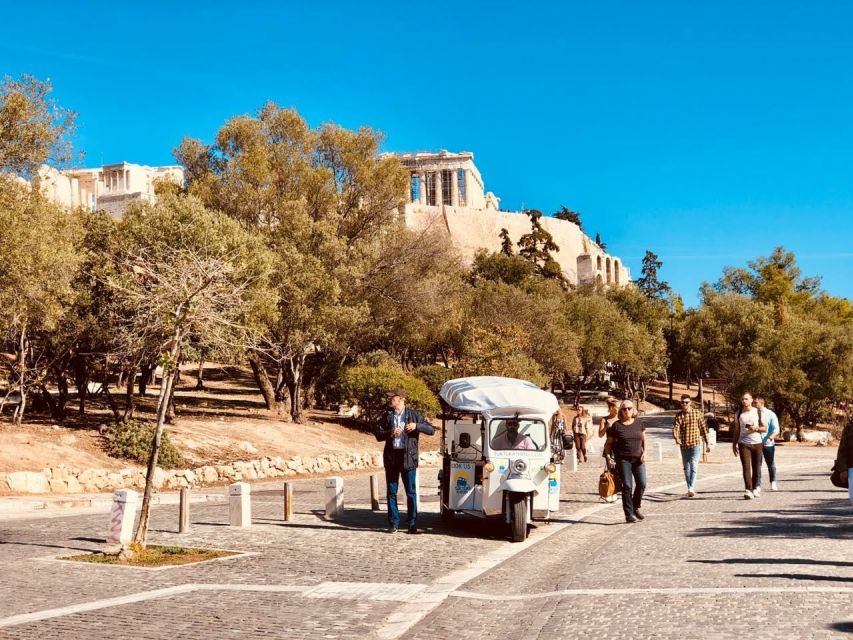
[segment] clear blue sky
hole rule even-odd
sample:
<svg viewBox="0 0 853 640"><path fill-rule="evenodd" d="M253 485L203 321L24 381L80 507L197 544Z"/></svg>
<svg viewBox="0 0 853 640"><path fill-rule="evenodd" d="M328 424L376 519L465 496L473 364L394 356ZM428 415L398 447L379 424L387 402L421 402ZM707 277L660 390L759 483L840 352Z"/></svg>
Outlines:
<svg viewBox="0 0 853 640"><path fill-rule="evenodd" d="M621 256L636 276L644 249L653 249L665 263L661 275L693 305L700 282L717 280L724 264L740 265L780 244L796 252L805 274L821 276L829 293L853 298L853 48L853 2L718 1L712 2L456 2L448 3L292 2L72 3L41 2L36 11L27 3L4 3L0 34L0 71L15 76L25 72L52 79L58 101L79 113L79 143L89 165L124 160L149 164L174 163L171 152L185 134L208 140L229 116L254 112L266 99L295 108L314 125L331 120L348 127L368 125L386 133L386 150L472 150L489 189L499 195L505 208L535 207L549 213L563 204L581 212L587 233L599 232L611 252Z"/></svg>

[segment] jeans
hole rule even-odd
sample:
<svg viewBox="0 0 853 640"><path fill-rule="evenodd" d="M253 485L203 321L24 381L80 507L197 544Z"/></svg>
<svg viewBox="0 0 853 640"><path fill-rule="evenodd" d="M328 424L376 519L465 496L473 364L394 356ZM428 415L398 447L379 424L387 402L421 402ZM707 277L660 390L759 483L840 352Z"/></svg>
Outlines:
<svg viewBox="0 0 853 640"><path fill-rule="evenodd" d="M742 464L743 476L745 490L752 491L755 487L760 487L761 481L761 475L762 453L763 446L761 443L755 444L745 444L739 443L738 446L741 464Z"/></svg>
<svg viewBox="0 0 853 640"><path fill-rule="evenodd" d="M622 481L622 498L623 510L626 517L633 516L636 510L640 509L646 485L646 469L644 463L637 459L617 459L617 468L620 474Z"/></svg>
<svg viewBox="0 0 853 640"><path fill-rule="evenodd" d="M695 488L698 474L698 464L701 456L702 448L702 444L698 444L693 447L686 448L682 447L680 450L686 482L689 488Z"/></svg>
<svg viewBox="0 0 853 640"><path fill-rule="evenodd" d="M853 505L853 482L851 482L851 476L853 476L853 466L848 468L848 493L850 500L852 507Z"/></svg>
<svg viewBox="0 0 853 640"><path fill-rule="evenodd" d="M385 470L387 494L388 516L390 526L399 527L400 523L400 515L397 498L399 482L401 476L407 500L407 528L416 527L417 512L416 475L418 469L404 470L401 464Z"/></svg>
<svg viewBox="0 0 853 640"><path fill-rule="evenodd" d="M776 476L775 455L776 445L771 446L763 446L762 451L764 460L768 468L769 478L771 483L776 481ZM761 475L759 475L758 484L759 488L762 484L762 480Z"/></svg>

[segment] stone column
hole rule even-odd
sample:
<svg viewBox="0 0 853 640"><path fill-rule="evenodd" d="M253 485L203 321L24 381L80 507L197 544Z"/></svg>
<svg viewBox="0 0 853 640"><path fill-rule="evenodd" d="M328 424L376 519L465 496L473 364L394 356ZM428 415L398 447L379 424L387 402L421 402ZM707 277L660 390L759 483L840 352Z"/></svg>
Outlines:
<svg viewBox="0 0 853 640"><path fill-rule="evenodd" d="M426 205L427 201L427 192L426 173L422 171L418 173L419 185L419 205Z"/></svg>
<svg viewBox="0 0 853 640"><path fill-rule="evenodd" d="M435 174L435 182L436 204L438 206L443 206L443 193L442 174L441 170L438 170L434 172Z"/></svg>
<svg viewBox="0 0 853 640"><path fill-rule="evenodd" d="M451 205L454 207L459 207L459 193L458 172L455 168L451 172Z"/></svg>

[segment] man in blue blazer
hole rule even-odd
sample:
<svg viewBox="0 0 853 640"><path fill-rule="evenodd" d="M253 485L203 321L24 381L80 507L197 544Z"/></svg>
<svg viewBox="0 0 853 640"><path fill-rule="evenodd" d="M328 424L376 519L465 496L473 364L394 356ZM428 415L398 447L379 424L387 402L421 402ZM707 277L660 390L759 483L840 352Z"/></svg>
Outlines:
<svg viewBox="0 0 853 640"><path fill-rule="evenodd" d="M385 442L383 457L386 479L389 526L388 533L396 533L400 524L400 514L397 501L397 493L401 476L407 499L407 521L408 533L417 535L417 509L416 476L419 456L418 443L420 434L433 435L436 429L416 411L405 406L406 393L404 389L398 388L387 392L390 409L385 418L377 427L375 433L377 440Z"/></svg>

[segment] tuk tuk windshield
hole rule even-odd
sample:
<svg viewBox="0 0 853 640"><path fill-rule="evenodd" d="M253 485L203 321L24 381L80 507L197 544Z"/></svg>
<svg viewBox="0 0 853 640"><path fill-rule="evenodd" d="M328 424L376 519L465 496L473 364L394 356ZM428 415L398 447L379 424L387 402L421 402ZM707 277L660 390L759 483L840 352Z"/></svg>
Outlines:
<svg viewBox="0 0 853 640"><path fill-rule="evenodd" d="M520 450L543 451L547 445L547 431L545 423L539 420L508 418L496 418L491 420L489 428L490 440L490 450Z"/></svg>

